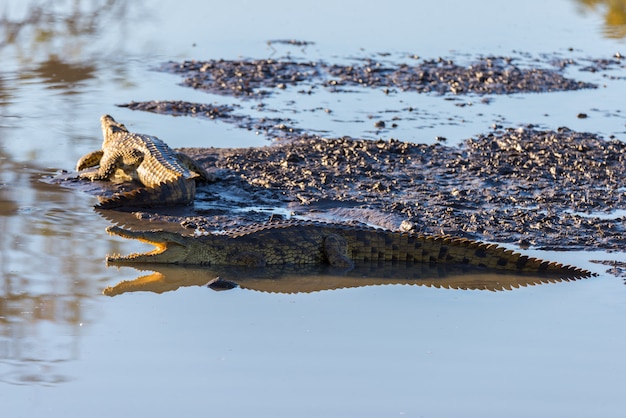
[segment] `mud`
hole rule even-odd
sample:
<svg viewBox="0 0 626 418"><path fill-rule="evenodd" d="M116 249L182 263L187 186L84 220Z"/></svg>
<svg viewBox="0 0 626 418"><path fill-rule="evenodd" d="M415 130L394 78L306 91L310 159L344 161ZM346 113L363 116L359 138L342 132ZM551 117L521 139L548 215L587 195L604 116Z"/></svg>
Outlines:
<svg viewBox="0 0 626 418"><path fill-rule="evenodd" d="M626 178L626 144L617 140L604 140L592 134L577 132L564 128L554 131L527 127L518 129L501 129L466 140L461 146L412 144L395 140L374 141L351 138L324 138L309 136L264 147L241 149L190 148L181 150L200 162L204 168L218 176L218 182L198 188L194 207L145 210L131 213L100 211L104 216L116 223L141 229L161 227L165 224L191 232L217 231L236 226L288 217L358 223L431 234L448 234L486 241L514 244L523 248L585 250L621 250L626 243L624 217L611 215L612 211L626 209L626 199L623 188ZM99 194L110 185L103 185L91 189ZM79 188L82 182L65 182Z"/></svg>
<svg viewBox="0 0 626 418"><path fill-rule="evenodd" d="M613 260L590 260L591 262L607 266L610 266L610 268L606 270L606 273L619 277L623 278L626 285L626 263L621 261Z"/></svg>
<svg viewBox="0 0 626 418"><path fill-rule="evenodd" d="M298 137L306 134L329 135L328 131L298 125L297 115L308 110L289 107L296 120L276 115L284 114L284 110L268 108L262 99L288 89L293 89L301 94L310 95L322 90L334 93L343 93L364 88L381 90L387 94L402 92L427 93L447 96L444 100L459 101L455 105L461 107L472 105L466 96L482 96L479 103L489 105L493 100L493 96L523 93L540 93L594 88L598 85L565 77L563 73L569 68L576 68L582 72L598 72L608 77L614 71L624 67L620 58L581 59L580 62L554 54L537 57L517 52L514 57L496 56L465 58L471 64L463 65L451 59L423 59L413 56L393 57L387 53L349 59L345 58L341 62L351 60L352 64L329 63L321 60L298 61L287 58L277 59L255 59L170 62L163 65L159 70L181 75L183 85L209 93L238 98L239 104L221 105L175 101L146 101L125 103L117 106L160 114L178 116L192 116L217 120L263 135L270 139L278 137ZM375 137L382 132L390 132L401 123L416 118L416 109L408 105L390 119L387 111L369 113ZM310 42L291 40L268 41L269 45L293 45L305 48ZM244 105L246 98L259 101L251 113ZM445 118L432 115L428 118L445 124ZM315 108L307 111L333 112L327 108ZM578 118L588 117L583 113L579 113ZM459 117L456 122L464 121Z"/></svg>
<svg viewBox="0 0 626 418"><path fill-rule="evenodd" d="M120 105L132 109L172 115L191 115L220 120L265 133L269 138L283 138L271 146L245 149L182 149L220 179L217 183L199 187L194 208L144 210L133 213L102 211L102 215L115 222L145 230L147 224L199 232L212 231L282 217L289 217L359 223L432 234L446 234L540 249L618 250L624 248L624 218L610 215L612 211L626 209L624 144L617 139L605 140L589 133L575 132L565 128L544 131L531 126L509 130L495 124L493 132L465 140L460 146L446 146L444 137L432 145L407 143L396 140L374 141L355 138L325 138L294 127L295 123L288 118L255 118L246 114L241 105L211 105L178 101L147 101ZM338 93L350 88L379 88L389 92L397 90L448 95L487 95L573 90L597 86L563 77L564 68L585 65L580 71L610 71L624 66L619 58L586 60L584 64L554 56L540 58L480 57L467 67L446 59L422 60L415 56L414 63L390 63L367 57L352 65L297 61L286 59L189 61L165 64L160 70L181 74L185 85L211 93L242 98L261 98L286 88L298 88L300 93L311 94L319 87ZM85 191L103 194L116 192L112 186L102 184ZM276 45L292 42L277 40Z"/></svg>
<svg viewBox="0 0 626 418"><path fill-rule="evenodd" d="M126 104L119 104L118 107L128 108L132 110L140 110L153 113L166 114L174 116L198 115L210 119L226 119L233 118L233 112L235 108L240 106L230 105L214 105L181 101L157 101L137 102L133 101Z"/></svg>
<svg viewBox="0 0 626 418"><path fill-rule="evenodd" d="M223 122L233 124L241 129L252 130L269 138L274 138L280 136L297 136L302 134L304 130L296 126L295 122L287 118L271 118L267 117L257 118L249 115L236 112L242 106L232 105L214 105L181 101L152 101L136 102L135 101L125 104L119 104L118 107L128 108L132 110L139 110L154 113L175 116L191 116L209 119L218 119Z"/></svg>
<svg viewBox="0 0 626 418"><path fill-rule="evenodd" d="M326 67L327 71L334 78L324 84L328 86L357 85L370 87L396 88L402 91L414 91L419 93L460 94L504 94L577 90L585 88L596 88L593 84L572 80L564 77L555 70L539 68L524 68L515 64L513 59L508 57L488 57L479 59L467 67L457 64L452 60L441 59L424 61L416 66L405 64L394 67L388 67L376 61L370 61L360 66L348 66L334 65Z"/></svg>
<svg viewBox="0 0 626 418"><path fill-rule="evenodd" d="M284 89L288 86L292 86L318 79L322 76L321 64L314 62L298 62L267 59L263 60L242 60L236 61L219 59L221 60L172 62L165 65L160 69L164 71L180 74L184 78L183 85L215 94L239 97L263 97L271 94L272 89Z"/></svg>
<svg viewBox="0 0 626 418"><path fill-rule="evenodd" d="M160 70L182 75L183 85L215 94L239 97L260 98L270 95L277 89L298 86L301 93L311 94L316 87L325 87L333 92L343 91L345 87L358 86L370 88L391 89L421 93L456 94L503 94L564 91L598 87L594 84L570 79L563 76L560 71L567 66L560 60L559 65L549 68L524 66L511 57L493 56L476 58L469 66L460 65L449 59L442 58L407 64L386 63L373 58L366 58L353 65L332 64L321 61L306 62L283 59L220 60L171 62L162 66ZM600 68L602 63L593 63L585 68Z"/></svg>

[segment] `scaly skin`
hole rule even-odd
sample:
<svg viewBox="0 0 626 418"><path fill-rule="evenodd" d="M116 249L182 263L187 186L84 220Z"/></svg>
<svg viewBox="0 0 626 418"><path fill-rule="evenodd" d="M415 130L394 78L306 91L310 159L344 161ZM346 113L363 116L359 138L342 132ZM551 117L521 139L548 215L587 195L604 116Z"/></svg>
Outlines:
<svg viewBox="0 0 626 418"><path fill-rule="evenodd" d="M116 182L137 180L146 187L109 198L101 199L99 206L105 208L124 206L153 206L191 204L195 196L195 179L213 180L214 179L186 155L175 152L161 140L153 136L129 132L123 124L116 122L110 115L105 115L100 118L104 138L102 149L90 153L82 157L77 164L78 171L99 165L98 171L81 172L78 177L91 180L106 180Z"/></svg>
<svg viewBox="0 0 626 418"><path fill-rule="evenodd" d="M455 238L444 236L426 236L409 233L341 224L301 221L289 221L259 225L237 229L221 234L190 236L164 231L131 231L116 227L106 229L110 234L143 241L152 244L156 247L152 252L125 256L107 256L107 262L113 264L162 263L197 265L267 266L276 265L299 265L329 263L333 267L349 270L356 264L373 263L439 263L467 265L496 270L520 272L549 273L570 278L589 277L592 273L578 268L527 257L493 244L487 244L463 238Z"/></svg>

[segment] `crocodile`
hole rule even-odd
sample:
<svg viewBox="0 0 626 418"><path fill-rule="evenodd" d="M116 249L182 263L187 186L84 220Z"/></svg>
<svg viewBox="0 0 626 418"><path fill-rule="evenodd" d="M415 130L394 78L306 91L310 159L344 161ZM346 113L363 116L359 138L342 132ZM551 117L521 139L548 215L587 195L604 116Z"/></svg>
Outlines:
<svg viewBox="0 0 626 418"><path fill-rule="evenodd" d="M191 204L195 198L196 180L214 181L213 177L203 169L193 160L185 154L174 152L165 142L154 136L129 132L124 125L116 121L109 115L104 115L100 118L103 135L103 149L91 152L79 159L76 168L81 179L96 180L106 180L118 183L136 180L144 186L127 192L119 193L111 197L100 197L99 208L112 208L124 206L139 206L143 207L179 205ZM98 165L98 170L85 170Z"/></svg>
<svg viewBox="0 0 626 418"><path fill-rule="evenodd" d="M109 234L150 243L156 247L153 251L141 254L107 256L107 264L164 263L187 265L239 266L256 267L279 265L296 265L329 264L333 267L348 271L354 268L355 264L376 263L436 263L464 265L503 271L543 273L570 278L590 277L593 273L576 267L525 256L497 245L467 239L433 235L429 236L410 232L400 232L372 227L314 221L290 220L251 225L217 233L188 235L160 230L133 231L116 226L106 228Z"/></svg>

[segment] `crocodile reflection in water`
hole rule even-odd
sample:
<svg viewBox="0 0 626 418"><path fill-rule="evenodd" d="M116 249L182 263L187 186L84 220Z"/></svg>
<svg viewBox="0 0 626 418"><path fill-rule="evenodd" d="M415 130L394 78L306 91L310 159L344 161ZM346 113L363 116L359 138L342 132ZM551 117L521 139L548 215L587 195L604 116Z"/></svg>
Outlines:
<svg viewBox="0 0 626 418"><path fill-rule="evenodd" d="M129 292L147 291L157 293L174 291L182 287L199 286L208 286L216 290L238 286L244 289L272 293L307 293L328 290L383 285L412 285L451 289L500 291L535 285L577 280L542 274L499 272L490 272L462 266L421 264L408 266L391 265L391 263L375 265L361 265L348 272L338 270L326 265L294 266L268 266L260 268L234 267L196 267L156 264L132 265L136 270L152 272L133 280L123 281L104 289L103 293L108 296L114 296ZM220 278L228 278L237 277L233 281Z"/></svg>

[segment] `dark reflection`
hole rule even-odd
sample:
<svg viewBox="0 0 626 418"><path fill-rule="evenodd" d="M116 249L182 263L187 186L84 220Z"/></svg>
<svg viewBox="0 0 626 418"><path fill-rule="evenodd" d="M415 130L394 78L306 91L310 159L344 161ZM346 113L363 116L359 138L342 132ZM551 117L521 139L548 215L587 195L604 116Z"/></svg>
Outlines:
<svg viewBox="0 0 626 418"><path fill-rule="evenodd" d="M0 76L0 107L6 106L9 105L13 98L13 95L6 85L6 81ZM1 127L2 121L0 118L0 129Z"/></svg>
<svg viewBox="0 0 626 418"><path fill-rule="evenodd" d="M39 179L46 170L33 164L17 160L9 151L16 143L25 155L39 153L52 145L34 143L29 137L18 137L11 116L16 111L11 107L14 93L21 87L19 81L23 80L71 93L80 91L86 81L94 79L100 62L124 48L125 26L131 22L128 18L129 9L140 3L115 0L77 0L69 2L51 0L14 0L2 3L0 10L0 52L4 58L0 73L0 106L3 110L0 121L0 382L16 384L54 384L70 380L60 367L64 362L76 359L80 328L92 321L92 297L98 294L99 282L103 275L100 258L103 243L89 238L92 225L82 225L77 221L91 210L85 196L42 183ZM75 109L80 108L77 97L60 101L66 110L51 109L52 113L67 121L67 130L74 133ZM87 94L82 100L93 100ZM47 129L45 123L36 129Z"/></svg>
<svg viewBox="0 0 626 418"><path fill-rule="evenodd" d="M0 382L16 384L42 384L47 385L61 383L71 379L58 370L58 364L78 358L78 342L77 337L81 323L81 298L71 294L47 294L37 295L21 293L18 287L13 290L3 291L0 300L0 359L0 365L10 367L0 367ZM3 287L8 287L11 278L5 278Z"/></svg>
<svg viewBox="0 0 626 418"><path fill-rule="evenodd" d="M626 37L626 0L576 0L584 12L590 11L596 13L600 12L604 14L604 22L605 20L604 33L607 38L621 38Z"/></svg>
<svg viewBox="0 0 626 418"><path fill-rule="evenodd" d="M94 65L71 64L60 61L56 56L49 59L39 64L31 74L26 74L24 78L29 78L36 77L41 78L43 82L51 88L64 90L68 93L72 92L77 86L80 87L81 82L94 78L96 69Z"/></svg>
<svg viewBox="0 0 626 418"><path fill-rule="evenodd" d="M99 294L99 280L104 280L101 261L104 242L89 239L95 225L88 221L91 211L88 197L39 182L47 170L31 162L36 156L57 146L57 141L41 142L29 134L28 129L50 131L50 123L65 122L66 132L75 132L76 114L85 101L93 103L93 97L84 90L85 83L96 78L96 70L104 65L124 66L123 50L129 44L124 41L127 25L136 23L129 19L129 9L140 7L140 3L115 0L77 0L66 2L51 0L9 0L0 3L0 54L3 58L0 73L0 239L0 382L21 385L53 385L73 379L62 365L77 359L81 328L94 322L93 297ZM30 96L19 90L33 85L41 90L47 87L66 93L86 93L44 103L49 96L39 94ZM25 120L19 107L12 107L17 94L32 102L34 110ZM69 146L76 137L71 134ZM47 108L42 113L38 106Z"/></svg>
<svg viewBox="0 0 626 418"><path fill-rule="evenodd" d="M5 174L0 174L0 220L4 217L16 214L18 209L18 205L16 201L12 199L11 194L7 185L9 178L13 176L11 174L12 169L16 169L9 158L9 156L2 152L2 148L0 146L0 172ZM0 254L0 260L3 258L2 254ZM2 143L1 138L2 138L0 134L0 144ZM8 229L2 228L2 232Z"/></svg>
<svg viewBox="0 0 626 418"><path fill-rule="evenodd" d="M11 16L6 9L2 10L3 14L0 18L0 48L11 46L15 47L20 58L26 61L32 61L41 52L47 55L53 55L58 52L79 54L84 45L89 45L87 38L101 33L105 24L113 20L122 22L127 15L130 2L115 0L97 0L65 2L61 3L53 0L32 0L25 6L26 12L19 17ZM57 48L60 40L62 48Z"/></svg>
<svg viewBox="0 0 626 418"><path fill-rule="evenodd" d="M85 206L84 197L39 181L41 169L12 161L0 153L0 267L0 382L24 385L32 384L53 385L72 379L60 368L64 363L78 358L78 345L81 326L91 324L90 311L92 299L97 293L100 262L92 255L101 250L102 243L85 239L85 227L76 224L74 208Z"/></svg>
<svg viewBox="0 0 626 418"><path fill-rule="evenodd" d="M26 158L50 149L52 143L38 143L23 133L25 129L49 129L50 114L56 122L64 120L67 132L75 132L76 110L81 108L81 101L94 101L90 94L76 95L45 104L49 106L61 105L64 109L49 108L46 121L27 126L16 126L22 121L19 110L12 107L14 96L24 86L32 85L51 88L67 94L84 92L85 83L96 78L96 71L106 63L108 67L125 65L122 58L127 25L137 23L128 18L130 9L140 7L140 3L115 0L77 0L69 2L50 0L8 0L0 5L0 53L3 57L0 75L0 162L0 382L23 385L53 385L73 379L63 368L64 363L77 359L81 327L93 322L93 296L98 295L103 274L101 258L103 243L90 236L93 225L79 223L91 210L87 197L39 182L45 169L37 166L36 157ZM17 149L21 159L12 155L12 149ZM24 158L34 162L25 164ZM34 112L31 116L42 116Z"/></svg>
<svg viewBox="0 0 626 418"><path fill-rule="evenodd" d="M470 290L488 290L492 291L509 290L525 286L574 280L547 275L486 272L480 269L449 265L432 265L426 264L394 265L388 264L359 266L348 272L339 271L329 266L276 266L259 268L215 267L188 267L172 265L145 264L141 266L133 266L136 270L152 272L131 281L123 281L104 290L104 295L113 296L128 292L146 291L161 293L177 290L182 287L208 285L219 290L230 287L231 283L245 289L275 293L306 293L327 290L382 285L415 285L442 288Z"/></svg>
<svg viewBox="0 0 626 418"><path fill-rule="evenodd" d="M20 80L28 80L28 84L35 82L41 83L50 88L60 90L65 94L83 93L85 82L96 78L96 71L106 65L107 69L122 73L128 61L121 58L127 46L137 44L127 42L128 26L138 24L132 20L135 13L148 17L141 1L129 2L121 0L77 0L69 2L60 2L52 0L10 0L0 6L0 52L4 58L0 73L0 106L11 104L11 91L21 88ZM67 114L72 119L71 112L61 112L60 118ZM15 77L18 82L10 82L8 77ZM72 110L80 107L75 103L71 103Z"/></svg>

